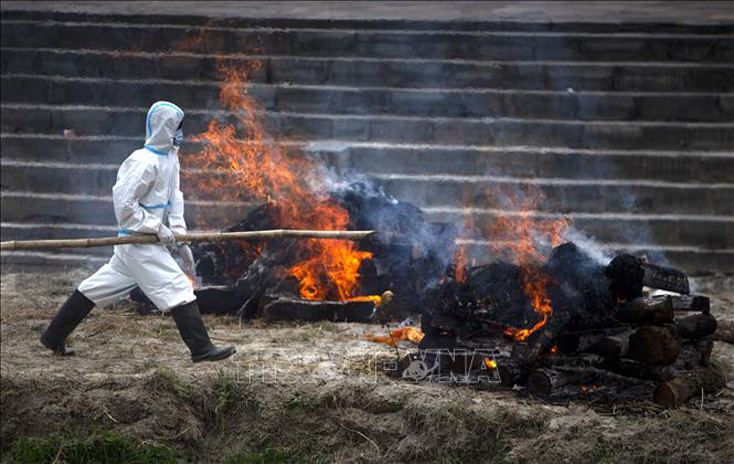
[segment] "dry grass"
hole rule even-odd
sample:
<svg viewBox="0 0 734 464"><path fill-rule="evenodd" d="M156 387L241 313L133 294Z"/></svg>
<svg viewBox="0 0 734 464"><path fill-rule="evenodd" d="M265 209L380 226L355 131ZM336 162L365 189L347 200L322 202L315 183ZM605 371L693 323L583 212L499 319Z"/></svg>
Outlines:
<svg viewBox="0 0 734 464"><path fill-rule="evenodd" d="M365 341L365 334L377 328L360 324L285 324L241 323L237 319L205 317L215 342L236 344L238 353L226 362L193 366L170 318L138 315L129 304L123 302L110 309L95 309L70 340L80 355L64 360L45 351L36 340L48 321L87 270L38 274L6 272L2 275L0 325L1 370L0 389L2 451L6 457L18 437L59 434L82 441L99 428L137 439L163 444L182 456L198 462L481 462L724 462L734 454L734 395L730 389L676 411L665 411L644 402L602 408L586 404L550 405L507 391L484 391L433 384L416 384L392 380L378 371L379 362L393 359L393 349ZM732 285L714 280L705 285L719 285L713 308L718 317L732 317ZM732 347L718 344L715 354L731 371L734 357Z"/></svg>

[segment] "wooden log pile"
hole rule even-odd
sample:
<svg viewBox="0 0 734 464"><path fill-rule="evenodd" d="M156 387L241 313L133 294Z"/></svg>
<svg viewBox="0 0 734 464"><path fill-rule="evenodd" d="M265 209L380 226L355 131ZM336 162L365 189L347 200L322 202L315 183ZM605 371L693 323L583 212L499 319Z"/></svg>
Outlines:
<svg viewBox="0 0 734 464"><path fill-rule="evenodd" d="M709 299L703 296L667 295L658 297L640 297L626 304L615 317L621 323L617 327L578 334L564 334L556 341L559 354L542 357L531 366L523 366L522 358L510 361L499 369L504 385L524 383L530 393L541 396L561 395L565 389L604 382L605 377L613 376L657 382L653 397L654 401L664 407L677 407L691 398L718 391L727 384L722 370L710 361L713 344L712 337L717 329L717 321L709 312ZM575 366L568 362L569 358L577 361Z"/></svg>

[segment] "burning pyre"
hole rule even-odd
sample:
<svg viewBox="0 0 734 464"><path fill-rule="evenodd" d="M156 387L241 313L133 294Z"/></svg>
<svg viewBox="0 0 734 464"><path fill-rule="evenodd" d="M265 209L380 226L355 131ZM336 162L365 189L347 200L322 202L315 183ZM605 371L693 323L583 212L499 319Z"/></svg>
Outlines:
<svg viewBox="0 0 734 464"><path fill-rule="evenodd" d="M419 351L401 360L404 376L468 378L479 372L493 372L507 386L520 385L544 395L603 390L621 378L659 382L656 398L666 405L678 405L696 388L709 391L720 387L723 376L709 361L712 343L707 338L717 326L702 297L642 298L643 284L687 294L687 278L673 270L653 267L627 254L603 263L569 241L573 229L568 217L548 218L536 214L545 198L529 187L510 196L487 189L467 206L491 207L499 213L484 228L467 221L462 228L427 221L419 208L391 197L366 178L355 176L338 179L313 157L305 155L296 145L276 140L261 118L258 103L247 94L247 71L225 68L220 104L236 115L236 124L223 124L215 120L195 140L204 144L202 151L183 157L189 176L184 185L195 185L195 196L206 199L247 201L260 204L227 232L280 228L329 230L374 229L378 235L362 241L276 239L271 241L209 244L194 247L198 272L209 286L197 292L202 310L211 308L245 317L382 321L420 314L422 331L407 326L372 340L394 344L402 339L419 343ZM493 262L477 266L468 243L483 243ZM674 310L701 312L692 318L675 319ZM380 300L386 290L395 295L389 303ZM477 348L491 354L476 357ZM456 349L472 355L457 356Z"/></svg>

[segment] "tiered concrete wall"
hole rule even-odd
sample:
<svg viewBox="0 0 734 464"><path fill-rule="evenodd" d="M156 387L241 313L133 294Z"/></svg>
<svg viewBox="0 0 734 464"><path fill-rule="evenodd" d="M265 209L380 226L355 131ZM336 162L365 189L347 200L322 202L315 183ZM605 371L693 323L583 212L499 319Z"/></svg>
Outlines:
<svg viewBox="0 0 734 464"><path fill-rule="evenodd" d="M616 249L663 251L675 263L693 272L734 270L734 26L707 26L598 24L442 23L398 21L216 20L181 17L124 17L2 11L2 239L108 236L116 230L109 197L118 163L141 144L145 111L152 101L168 98L187 109L187 132L201 131L218 109L217 66L221 61L242 64L258 59L265 66L252 74L252 92L262 103L272 124L287 137L301 139L339 168L355 168L378 178L394 195L422 206L433 219L461 221L469 214L479 223L493 219L494 210L464 210L460 200L490 184L505 190L532 182L551 200L543 216L571 215L577 227ZM3 254L3 262L103 262L110 249ZM192 204L187 211L193 221L198 209L224 208L241 217L251 205Z"/></svg>

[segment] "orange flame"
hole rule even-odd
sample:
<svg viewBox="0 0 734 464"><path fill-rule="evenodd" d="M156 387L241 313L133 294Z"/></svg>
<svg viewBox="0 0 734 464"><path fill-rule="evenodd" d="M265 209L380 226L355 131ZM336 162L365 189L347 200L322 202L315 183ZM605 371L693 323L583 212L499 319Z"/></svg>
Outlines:
<svg viewBox="0 0 734 464"><path fill-rule="evenodd" d="M521 266L524 284L524 290L534 311L540 316L540 320L528 329L506 328L505 333L519 341L524 341L532 334L544 326L552 315L553 309L545 288L550 280L540 267L547 259L543 249L544 245L553 247L563 243L563 235L570 224L566 217L556 220L540 220L532 215L545 196L537 190L529 188L520 195L508 197L505 201L505 207L514 210L513 214L501 214L485 229L485 235L495 252L509 253L514 262ZM514 237L513 241L499 241L495 237ZM495 197L491 191L484 191L489 198Z"/></svg>
<svg viewBox="0 0 734 464"><path fill-rule="evenodd" d="M273 207L276 222L279 227L296 229L345 230L349 223L349 213L325 194L326 186L315 174L318 167L315 161L298 150L276 142L260 116L263 112L256 100L248 95L247 77L250 71L259 69L261 63L255 63L246 68L225 67L220 69L224 78L220 88L221 105L232 112L235 124L223 124L215 119L211 121L206 131L194 137L194 141L204 142L204 148L199 152L183 157L189 169L188 185L196 185L196 196L209 196L219 200L245 200L270 203ZM351 240L310 240L298 241L296 254L301 260L287 271L298 280L301 297L312 300L345 300L355 297L359 277L358 270L362 261L371 257L371 253L358 251Z"/></svg>
<svg viewBox="0 0 734 464"><path fill-rule="evenodd" d="M424 336L424 334L419 328L407 326L409 327L398 328L390 330L391 336L386 337L378 336L367 336L370 341L381 343L385 343L393 347L397 342L406 340L416 344L420 343Z"/></svg>
<svg viewBox="0 0 734 464"><path fill-rule="evenodd" d="M460 283L465 283L467 279L467 252L465 247L459 247L454 256L455 264L456 262L455 273L455 280Z"/></svg>

